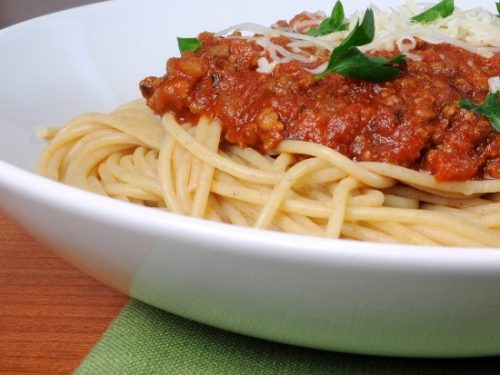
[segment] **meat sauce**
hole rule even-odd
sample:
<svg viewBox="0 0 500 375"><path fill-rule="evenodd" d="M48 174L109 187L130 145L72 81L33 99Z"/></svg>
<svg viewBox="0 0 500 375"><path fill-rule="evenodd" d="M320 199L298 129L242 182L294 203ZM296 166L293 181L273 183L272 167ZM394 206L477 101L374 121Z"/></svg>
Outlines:
<svg viewBox="0 0 500 375"><path fill-rule="evenodd" d="M397 78L381 83L377 83L352 79L333 73L318 81L306 68L312 67L296 61L278 64L270 74L257 73L258 61L266 52L252 40L241 38L222 38L203 32L199 37L202 45L195 53L183 52L182 57L168 59L166 74L162 77L146 77L139 86L150 107L159 115L172 111L180 122L188 121L195 123L203 115L221 121L225 140L230 143L271 153L283 140L302 140L326 145L357 161L380 161L429 172L442 181L500 178L500 134L494 132L488 120L484 117L460 108L457 101L468 98L481 104L489 91L488 77L500 75L500 53L488 59L449 44L434 45L419 41L412 53L420 55L421 61L408 60ZM327 53L318 51L319 61L316 65L328 59ZM389 57L395 53L371 51L371 54ZM287 42L275 37L272 42L283 43Z"/></svg>

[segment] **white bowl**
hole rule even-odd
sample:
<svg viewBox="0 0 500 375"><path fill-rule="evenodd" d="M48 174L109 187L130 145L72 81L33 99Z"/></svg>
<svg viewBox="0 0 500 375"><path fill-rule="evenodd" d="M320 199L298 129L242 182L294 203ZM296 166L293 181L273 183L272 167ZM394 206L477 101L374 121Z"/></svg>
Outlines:
<svg viewBox="0 0 500 375"><path fill-rule="evenodd" d="M108 199L53 182L34 174L32 170L43 143L34 135L37 126L63 123L77 114L88 111L109 111L119 104L139 96L138 81L147 75L162 74L166 58L177 53L175 36L192 36L203 30L217 30L247 20L270 24L277 19L289 17L305 8L329 10L332 1L318 0L306 2L295 0L240 2L229 0L177 2L123 0L107 2L75 9L32 20L0 31L0 93L0 208L61 255L92 275L119 290L150 304L191 319L232 331L281 342L316 348L370 354L408 356L479 356L500 354L500 252L493 249L454 249L378 244L305 237L237 227L173 215ZM348 4L347 12L366 6L366 0ZM478 1L479 5L493 10L493 1ZM395 5L396 1L386 1L384 6Z"/></svg>

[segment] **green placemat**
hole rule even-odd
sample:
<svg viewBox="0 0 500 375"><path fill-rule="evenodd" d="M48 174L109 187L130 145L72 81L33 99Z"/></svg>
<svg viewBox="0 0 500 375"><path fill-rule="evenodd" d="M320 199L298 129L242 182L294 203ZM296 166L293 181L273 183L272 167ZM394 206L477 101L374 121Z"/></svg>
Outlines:
<svg viewBox="0 0 500 375"><path fill-rule="evenodd" d="M120 374L223 375L227 374L248 375L280 374L287 375L323 374L336 375L411 375L415 374L436 375L451 374L455 375L468 374L481 375L500 374L500 358L445 360L404 359L362 356L307 349L260 340L226 332L181 318L137 301L132 300L118 316L76 372L80 375L89 374Z"/></svg>

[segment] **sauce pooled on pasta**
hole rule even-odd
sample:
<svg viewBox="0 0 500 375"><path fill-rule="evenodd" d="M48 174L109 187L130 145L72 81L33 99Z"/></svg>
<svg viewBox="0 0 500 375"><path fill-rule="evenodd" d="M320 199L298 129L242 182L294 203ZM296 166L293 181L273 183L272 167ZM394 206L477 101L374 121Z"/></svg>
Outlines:
<svg viewBox="0 0 500 375"><path fill-rule="evenodd" d="M262 47L251 40L243 38L219 37L209 33L201 33L198 38L202 44L196 52L183 52L181 57L168 59L166 74L162 77L148 77L141 81L140 88L150 108L159 115L172 111L179 121L195 122L203 115L221 121L225 141L269 153L283 140L302 140L326 145L357 161L380 161L429 172L442 181L500 178L500 134L495 132L486 118L459 107L458 101L467 98L477 103L483 102L489 90L488 78L500 75L500 53L488 59L450 44L435 45L420 41L411 52L421 57L421 61L408 60L398 78L381 83L356 80L334 73L320 80L307 70L329 59L327 51L317 50L313 52L320 58L314 65L293 61L276 65L270 74L258 73L258 60L266 53ZM373 55L391 57L397 55L398 51L369 51ZM272 42L284 45L289 41L284 37L275 37Z"/></svg>

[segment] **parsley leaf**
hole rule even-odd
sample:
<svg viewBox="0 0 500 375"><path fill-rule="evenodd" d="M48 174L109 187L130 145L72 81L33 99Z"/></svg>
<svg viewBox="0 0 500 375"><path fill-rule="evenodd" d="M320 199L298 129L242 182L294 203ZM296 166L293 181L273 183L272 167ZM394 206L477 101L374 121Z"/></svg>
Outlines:
<svg viewBox="0 0 500 375"><path fill-rule="evenodd" d="M390 64L401 64L405 62L404 55L399 55L394 58L389 60L382 57L374 57L365 55L356 47L368 44L373 41L375 33L375 26L373 10L369 9L365 12L361 25L358 21L355 27L339 46L333 50L331 57L325 71L316 76L317 79L321 79L334 71L348 77L378 82L387 80L396 76L401 72Z"/></svg>
<svg viewBox="0 0 500 375"><path fill-rule="evenodd" d="M340 0L337 0L333 8L331 15L323 20L318 27L310 28L307 32L308 35L315 36L320 36L330 34L334 32L348 30L348 23L344 23L345 17L343 6Z"/></svg>
<svg viewBox="0 0 500 375"><path fill-rule="evenodd" d="M495 93L488 93L484 102L479 105L474 103L470 100L466 99L459 101L460 107L473 112L477 113L486 117L490 122L495 132L500 133L500 91L496 91Z"/></svg>
<svg viewBox="0 0 500 375"><path fill-rule="evenodd" d="M449 16L453 13L455 8L454 5L454 0L443 0L437 4L429 9L413 17L412 16L412 20L420 23L427 23L435 20L440 17L445 18Z"/></svg>
<svg viewBox="0 0 500 375"><path fill-rule="evenodd" d="M496 6L498 14L498 15L496 16L500 18L500 0L497 4L496 2Z"/></svg>
<svg viewBox="0 0 500 375"><path fill-rule="evenodd" d="M196 38L182 38L178 37L177 39L178 45L180 52L188 51L195 52L196 52L201 45L201 42Z"/></svg>
<svg viewBox="0 0 500 375"><path fill-rule="evenodd" d="M342 42L338 47L333 50L327 69L336 65L340 62L349 49L356 46L361 46L369 43L373 41L375 32L374 16L372 10L368 9L365 14L360 26L359 21L351 32Z"/></svg>
<svg viewBox="0 0 500 375"><path fill-rule="evenodd" d="M335 66L335 71L339 74L353 78L374 81L384 81L394 77L400 73L399 69L388 65L391 61L381 57L372 57L364 55L358 48L351 48L345 56L346 57ZM397 56L394 60L401 56Z"/></svg>

